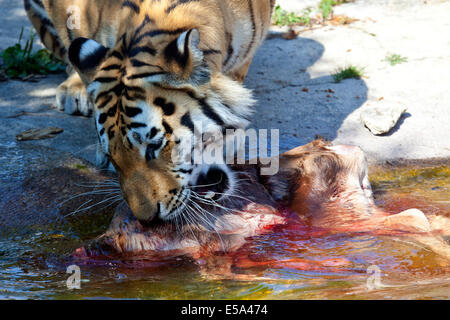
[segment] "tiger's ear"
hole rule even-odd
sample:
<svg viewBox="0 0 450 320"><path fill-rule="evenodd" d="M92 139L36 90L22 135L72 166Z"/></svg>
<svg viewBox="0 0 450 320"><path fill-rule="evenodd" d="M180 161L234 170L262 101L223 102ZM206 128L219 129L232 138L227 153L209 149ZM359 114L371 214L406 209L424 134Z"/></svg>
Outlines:
<svg viewBox="0 0 450 320"><path fill-rule="evenodd" d="M199 49L200 39L200 32L196 29L191 29L180 34L178 38L171 42L164 50L164 55L172 74L177 78L184 82L187 81L195 85L200 85L210 81L210 72L204 60L204 53Z"/></svg>
<svg viewBox="0 0 450 320"><path fill-rule="evenodd" d="M69 59L72 64L78 72L85 83L90 83L93 79L98 68L105 58L108 51L108 49L96 41L94 40L80 37L74 40L71 44L69 48Z"/></svg>

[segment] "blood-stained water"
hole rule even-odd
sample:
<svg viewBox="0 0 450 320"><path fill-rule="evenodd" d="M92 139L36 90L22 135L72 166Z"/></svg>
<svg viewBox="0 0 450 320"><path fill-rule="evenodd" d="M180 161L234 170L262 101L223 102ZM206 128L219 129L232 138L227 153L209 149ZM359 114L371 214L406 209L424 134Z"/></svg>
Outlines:
<svg viewBox="0 0 450 320"><path fill-rule="evenodd" d="M1 225L0 250L0 298L30 298L69 299L113 298L164 299L390 299L450 299L450 274L449 261L422 244L400 234L395 235L360 232L313 227L286 209L276 213L287 223L267 226L265 232L248 238L241 248L231 253L219 253L192 257L176 256L115 258L92 261L73 260L73 252L84 245L91 234L60 221L50 224L31 223L32 215L25 221L22 229L19 224ZM379 166L370 168L370 179L373 186L376 205L388 213L396 213L412 208L418 208L428 216L450 217L450 165L440 164L415 164L404 166ZM14 198L19 191L28 196L26 203L38 203L32 196L39 191L14 188L15 184L2 183L12 178L6 174L1 176L4 199L13 199L19 209L20 202ZM71 290L66 287L66 281L70 274L66 273L66 267L78 262L81 272L81 290ZM25 179L28 175L25 171L16 179ZM47 200L37 196L42 203Z"/></svg>

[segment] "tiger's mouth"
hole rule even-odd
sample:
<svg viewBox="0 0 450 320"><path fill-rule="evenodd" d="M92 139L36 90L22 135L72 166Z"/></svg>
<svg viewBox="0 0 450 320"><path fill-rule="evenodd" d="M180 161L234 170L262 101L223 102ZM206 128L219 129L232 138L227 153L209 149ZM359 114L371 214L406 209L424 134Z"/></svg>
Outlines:
<svg viewBox="0 0 450 320"><path fill-rule="evenodd" d="M234 187L234 177L232 173L227 167L216 166L212 166L201 171L197 174L196 178L191 181L188 186L182 189L178 196L180 205L172 212L166 216L164 220L171 221L178 219L181 216L191 213L197 213L204 210L213 211L223 208L222 202L229 196L231 195Z"/></svg>
<svg viewBox="0 0 450 320"><path fill-rule="evenodd" d="M191 185L190 189L199 196L208 199L212 200L217 201L221 199L226 196L231 187L229 173L219 167L214 166L209 168L206 172L202 172L198 177L195 185Z"/></svg>

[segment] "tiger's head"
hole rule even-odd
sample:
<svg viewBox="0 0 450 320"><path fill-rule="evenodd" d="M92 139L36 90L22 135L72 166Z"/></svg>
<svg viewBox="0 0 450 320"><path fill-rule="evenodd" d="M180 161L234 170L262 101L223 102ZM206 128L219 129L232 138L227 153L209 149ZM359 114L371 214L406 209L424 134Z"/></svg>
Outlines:
<svg viewBox="0 0 450 320"><path fill-rule="evenodd" d="M89 98L94 105L95 122L100 143L97 160L103 167L112 164L117 171L122 193L134 214L141 222L147 223L156 218L172 220L184 211L187 203L192 200L192 188L202 186L204 194L212 189L217 200L228 196L236 183L232 172L225 163L201 164L192 163L190 157L199 137L193 133L222 132L230 128L245 128L248 124L254 102L250 91L237 82L221 74L213 73L205 59L206 53L199 48L200 35L197 29L168 31L160 30L143 31L138 28L132 33L125 33L113 48L107 48L92 39L78 38L73 41L69 50L69 59L86 84Z"/></svg>

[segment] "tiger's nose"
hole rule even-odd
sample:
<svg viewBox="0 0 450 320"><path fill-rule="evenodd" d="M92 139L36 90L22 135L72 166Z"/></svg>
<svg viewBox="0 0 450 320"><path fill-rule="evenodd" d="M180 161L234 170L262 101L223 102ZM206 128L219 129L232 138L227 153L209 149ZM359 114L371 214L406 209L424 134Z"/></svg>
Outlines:
<svg viewBox="0 0 450 320"><path fill-rule="evenodd" d="M155 219L159 217L161 210L161 203L159 202L156 203L151 201L143 194L140 195L136 193L131 193L131 195L124 195L125 200L128 204L135 217L140 221L143 226L151 223Z"/></svg>

